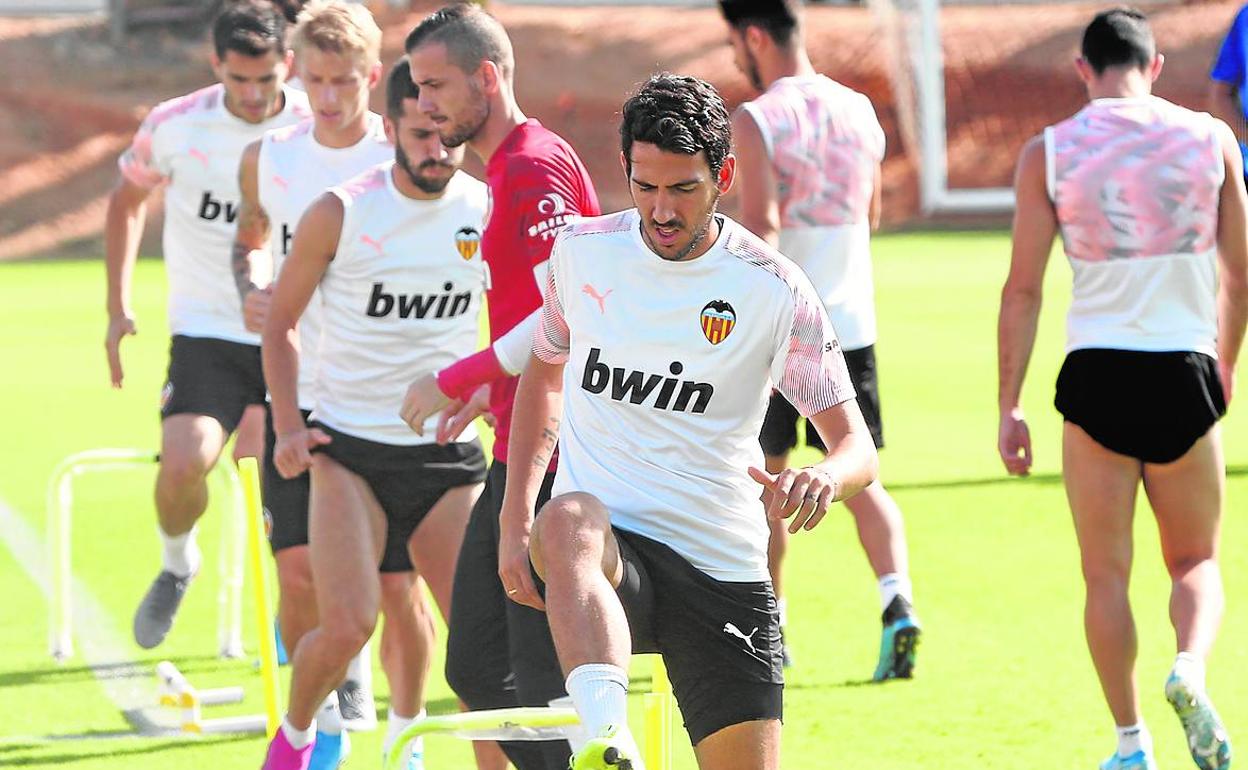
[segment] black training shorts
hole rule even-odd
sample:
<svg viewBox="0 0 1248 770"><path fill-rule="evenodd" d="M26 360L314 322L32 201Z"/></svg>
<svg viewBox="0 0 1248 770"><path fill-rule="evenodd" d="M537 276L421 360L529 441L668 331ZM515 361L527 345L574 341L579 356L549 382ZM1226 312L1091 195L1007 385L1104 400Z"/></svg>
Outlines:
<svg viewBox="0 0 1248 770"><path fill-rule="evenodd" d="M228 435L236 429L247 406L265 403L266 387L264 381L259 346L217 339L174 335L171 342L169 368L161 399L161 419L180 414L205 415L216 419Z"/></svg>
<svg viewBox="0 0 1248 770"><path fill-rule="evenodd" d="M723 582L710 577L666 545L646 537L612 527L625 570L617 593L628 617L634 653L661 653L692 745L731 725L758 720L783 719L783 656L776 599L770 582ZM545 584L533 573L540 593L545 594Z"/></svg>
<svg viewBox="0 0 1248 770"><path fill-rule="evenodd" d="M273 424L271 408L266 408L266 431L264 457L262 498L271 549L275 553L284 549L308 544L308 524L310 493L310 474L306 472L292 479L284 479L277 470L274 461L276 439ZM302 409L301 414L306 424L310 412Z"/></svg>
<svg viewBox="0 0 1248 770"><path fill-rule="evenodd" d="M1197 352L1146 352L1109 349L1083 349L1069 352L1057 379L1055 406L1065 419L1081 428L1098 443L1112 451L1148 463L1165 464L1179 459L1225 414L1226 406L1215 359Z"/></svg>
<svg viewBox="0 0 1248 770"><path fill-rule="evenodd" d="M428 513L447 491L453 488L479 483L485 479L486 461L480 444L477 440L447 444L393 445L370 441L343 433L314 420L312 425L323 431L333 440L317 449L365 481L378 501L387 518L387 539L379 568L381 572L405 572L413 569L408 551L408 540Z"/></svg>

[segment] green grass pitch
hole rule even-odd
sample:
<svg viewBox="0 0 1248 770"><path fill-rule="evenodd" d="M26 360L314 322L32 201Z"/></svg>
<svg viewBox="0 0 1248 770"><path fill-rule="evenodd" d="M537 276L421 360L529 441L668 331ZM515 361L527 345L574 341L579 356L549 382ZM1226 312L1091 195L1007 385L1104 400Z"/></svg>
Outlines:
<svg viewBox="0 0 1248 770"><path fill-rule="evenodd" d="M1055 258L1026 400L1037 456L1036 475L1025 481L1005 479L995 451L995 313L1009 254L1008 238L999 233L913 233L881 236L875 246L881 380L888 446L882 457L882 476L906 513L916 599L925 630L915 681L864 685L874 666L879 630L876 588L847 515L832 515L818 530L795 537L788 568L790 637L797 665L789 674L782 765L787 769L842 767L879 770L1091 768L1112 749L1111 724L1083 644L1077 552L1058 472L1060 423L1050 403L1060 357L1068 270ZM0 375L0 409L7 438L0 453L0 502L42 534L45 482L55 464L72 451L105 446L156 447L157 409L167 352L162 264L150 259L139 264L134 287L140 336L125 341L126 387L111 391L102 346L105 325L102 263L55 261L0 265L0 327L6 331ZM79 656L59 666L47 657L45 596L11 553L0 547L0 766L86 770L259 767L265 744L257 737L156 740L126 737L127 725ZM79 484L74 535L75 571L127 641L132 609L157 568L158 552L151 495L152 471L148 469L83 479ZM1248 563L1241 552L1248 539L1248 408L1237 403L1224 426L1231 473L1222 543L1229 610L1209 668L1211 691L1234 737L1248 748L1248 612ZM1174 646L1166 615L1168 584L1157 548L1156 528L1143 506L1136 525L1137 561L1132 588L1139 629L1143 713L1155 736L1161 767L1191 767L1180 731L1161 694ZM152 654L126 643L125 657L146 666L170 657L200 687L244 684L248 702L216 713L257 712L262 707L258 677L249 662L218 662L215 653L216 584L211 574L195 584L169 642ZM430 770L472 767L466 744L433 738L425 746ZM378 767L381 731L355 736L351 768ZM431 712L449 712L456 706L440 675L440 656L429 696ZM695 767L680 727L674 736L677 769ZM216 559L215 517L207 518L201 538L208 560ZM384 676L376 674L379 705L386 707ZM636 691L645 690L645 670L639 667ZM248 611L247 645L256 648ZM640 697L632 705L640 726Z"/></svg>

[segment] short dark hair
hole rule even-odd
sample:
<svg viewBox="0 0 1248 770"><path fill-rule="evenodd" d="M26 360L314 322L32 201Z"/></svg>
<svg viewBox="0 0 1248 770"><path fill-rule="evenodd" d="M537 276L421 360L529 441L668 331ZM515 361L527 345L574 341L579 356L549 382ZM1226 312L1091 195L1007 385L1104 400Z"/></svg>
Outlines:
<svg viewBox="0 0 1248 770"><path fill-rule="evenodd" d="M667 152L691 155L703 152L712 173L718 174L731 148L731 132L729 115L721 97L712 85L698 78L664 73L652 77L624 105L620 130L622 149L631 173L631 149L635 142L651 143Z"/></svg>
<svg viewBox="0 0 1248 770"><path fill-rule="evenodd" d="M791 45L801 25L801 0L719 0L719 5L724 18L733 27L742 33L749 26L758 27L766 33L779 45L786 46Z"/></svg>
<svg viewBox="0 0 1248 770"><path fill-rule="evenodd" d="M446 46L449 58L459 69L470 73L476 71L483 61L492 61L508 74L514 69L514 56L509 38L501 24L481 7L472 2L459 2L447 6L425 17L409 34L405 43L405 51L409 54L418 47L431 43L441 43Z"/></svg>
<svg viewBox="0 0 1248 770"><path fill-rule="evenodd" d="M268 0L229 0L215 19L212 28L212 40L214 49L218 57L223 59L230 50L251 58L261 56L274 51L280 56L286 51L285 39L287 23L283 10Z"/></svg>
<svg viewBox="0 0 1248 770"><path fill-rule="evenodd" d="M386 85L386 115L394 121L398 121L404 113L404 100L419 98L419 87L412 80L409 58L402 56L395 62L388 75Z"/></svg>
<svg viewBox="0 0 1248 770"><path fill-rule="evenodd" d="M1098 75L1111 67L1128 66L1145 69L1151 65L1156 56L1156 46L1150 26L1145 15L1135 8L1119 7L1098 13L1086 29L1082 38L1081 55Z"/></svg>

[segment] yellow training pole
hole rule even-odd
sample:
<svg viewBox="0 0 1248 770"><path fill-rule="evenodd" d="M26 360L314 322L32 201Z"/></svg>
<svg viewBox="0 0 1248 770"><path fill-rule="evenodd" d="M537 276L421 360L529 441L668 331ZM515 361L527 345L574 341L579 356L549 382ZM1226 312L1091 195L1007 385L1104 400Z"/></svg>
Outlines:
<svg viewBox="0 0 1248 770"><path fill-rule="evenodd" d="M258 636L260 645L260 659L268 737L272 739L280 725L281 713L275 633L270 614L270 599L265 566L263 543L267 540L261 503L259 470L256 458L241 458L238 464L246 503L247 521L247 551L254 584L254 594Z"/></svg>
<svg viewBox="0 0 1248 770"><path fill-rule="evenodd" d="M649 770L671 770L672 762L670 740L672 724L672 696L671 685L661 656L656 654L653 658L653 665L651 691L643 695L643 708L645 729L644 740L644 763Z"/></svg>

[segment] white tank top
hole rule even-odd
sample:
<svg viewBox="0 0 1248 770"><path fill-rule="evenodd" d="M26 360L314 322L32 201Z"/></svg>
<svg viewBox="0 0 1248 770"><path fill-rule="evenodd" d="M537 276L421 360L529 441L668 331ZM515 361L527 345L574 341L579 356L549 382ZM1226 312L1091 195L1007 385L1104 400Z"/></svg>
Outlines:
<svg viewBox="0 0 1248 770"><path fill-rule="evenodd" d="M387 140L381 115L368 113L366 135L353 146L342 148L329 148L318 143L314 136L314 123L312 119L266 133L261 144L258 165L259 200L270 220L270 248L276 277L289 251L296 226L309 205L328 188L351 179L366 170L393 158L394 150ZM313 388L317 376L321 329L321 301L319 293L315 293L300 320L300 359L298 397L300 409L310 410L315 402Z"/></svg>
<svg viewBox="0 0 1248 770"><path fill-rule="evenodd" d="M343 224L335 256L320 283L324 315L319 373L313 418L337 430L364 439L392 445L414 445L434 442L437 414L426 423L423 437L416 434L398 417L407 387L419 376L442 368L477 349L479 319L486 275L479 245L487 203L486 185L462 172L456 174L439 200L408 199L393 185L393 161L376 167L332 191L344 202ZM471 426L459 439L468 442L477 436Z"/></svg>
<svg viewBox="0 0 1248 770"><path fill-rule="evenodd" d="M613 526L660 541L717 581L766 581L768 526L759 503L760 486L746 472L763 461L757 437L774 387L805 416L815 414L854 397L843 354L819 297L801 270L739 224L724 216L718 240L698 258L674 263L656 256L641 238L639 212L635 209L587 219L560 230L551 253L548 281L534 353L549 363L563 362L563 409L555 492L590 491L607 506Z"/></svg>
<svg viewBox="0 0 1248 770"><path fill-rule="evenodd" d="M1219 200L1225 173L1215 119L1153 97L1096 100L1068 120L1045 129L1046 181L1073 274L1073 296L1067 320L1067 352L1087 347L1147 351L1196 351L1216 356L1216 260Z"/></svg>
<svg viewBox="0 0 1248 770"><path fill-rule="evenodd" d="M869 214L876 166L884 157L885 138L868 97L822 75L780 78L759 97L743 106L759 126L778 184L780 219L779 250L803 268L822 298L844 348L855 351L877 341L869 244Z"/></svg>
<svg viewBox="0 0 1248 770"><path fill-rule="evenodd" d="M259 346L259 335L245 330L240 302L230 264L231 247L236 233L241 194L238 182L239 161L244 149L268 131L305 120L311 115L306 94L284 87L284 110L260 123L249 123L233 115L226 106L224 86L217 84L165 102L153 109L134 136L132 144L119 159L120 172L132 183L151 190L166 183L163 252L169 290L168 315L172 335L213 338Z"/></svg>

